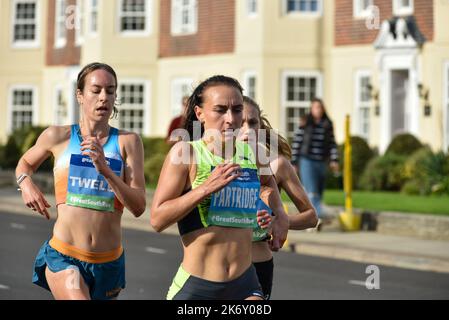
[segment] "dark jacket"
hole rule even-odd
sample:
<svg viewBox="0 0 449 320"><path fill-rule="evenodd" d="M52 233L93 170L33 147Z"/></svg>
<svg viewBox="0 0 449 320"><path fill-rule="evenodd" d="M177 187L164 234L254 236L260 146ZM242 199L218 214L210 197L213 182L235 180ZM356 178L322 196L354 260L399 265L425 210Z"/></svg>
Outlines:
<svg viewBox="0 0 449 320"><path fill-rule="evenodd" d="M306 157L312 160L323 161L338 161L338 149L335 140L332 122L328 119L323 119L317 124L310 122L306 123L305 125L301 126L295 131L292 143L292 163L297 165L300 157Z"/></svg>

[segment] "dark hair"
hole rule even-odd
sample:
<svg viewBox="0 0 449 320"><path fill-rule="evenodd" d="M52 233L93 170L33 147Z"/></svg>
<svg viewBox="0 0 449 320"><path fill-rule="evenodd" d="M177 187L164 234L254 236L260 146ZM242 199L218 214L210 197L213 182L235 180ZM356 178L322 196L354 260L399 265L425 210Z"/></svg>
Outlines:
<svg viewBox="0 0 449 320"><path fill-rule="evenodd" d="M118 85L117 77L116 73L111 66L108 65L104 63L94 62L84 66L84 67L79 73L77 79L77 89L83 92L85 85L85 80L88 74L89 74L97 70L103 70L109 73L114 77L115 83L116 84L115 91L117 91ZM113 118L117 115L118 111L116 107L116 103L114 101L114 105L112 118Z"/></svg>
<svg viewBox="0 0 449 320"><path fill-rule="evenodd" d="M215 75L200 83L193 91L193 92L188 99L187 104L184 115L185 121L184 128L188 131L191 141L198 137L193 137L193 125L194 121L198 121L195 112L195 106L203 107L203 93L207 88L220 85L224 85L236 88L243 96L243 89L240 84L236 79L227 76L221 75ZM201 137L204 132L204 127L201 123Z"/></svg>
<svg viewBox="0 0 449 320"><path fill-rule="evenodd" d="M247 96L243 97L245 103L252 106L257 110L260 122L260 128L266 130L267 134L264 143L267 147L269 151L271 147L271 143L270 136L273 133L277 135L278 139L278 144L277 148L278 153L284 156L289 160L290 160L292 156L292 152L289 144L287 140L279 134L275 132L269 121L260 108L260 107L254 100Z"/></svg>
<svg viewBox="0 0 449 320"><path fill-rule="evenodd" d="M327 114L325 105L322 99L317 98L313 98L311 101L311 105L316 102L320 104L323 111L323 114L322 119L327 121L330 122L331 122ZM311 112L308 113L306 120L306 124L307 126L312 125L314 124L314 120Z"/></svg>

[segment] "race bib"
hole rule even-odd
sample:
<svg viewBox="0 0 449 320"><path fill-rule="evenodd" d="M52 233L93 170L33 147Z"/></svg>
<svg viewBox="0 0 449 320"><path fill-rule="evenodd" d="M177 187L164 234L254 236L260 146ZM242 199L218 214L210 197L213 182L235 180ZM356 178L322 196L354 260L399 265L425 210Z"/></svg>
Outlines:
<svg viewBox="0 0 449 320"><path fill-rule="evenodd" d="M211 200L208 217L208 224L213 225L242 228L253 228L257 225L256 216L256 211L257 199L259 198L260 184L256 169L249 169L245 168L241 170L241 176L232 181L225 187L212 195Z"/></svg>
<svg viewBox="0 0 449 320"><path fill-rule="evenodd" d="M269 233L268 235L267 229L263 229L259 226L258 222L253 230L253 242L262 241L268 238L269 238ZM272 210L259 198L257 202L257 211L264 210L268 211L269 214L272 215Z"/></svg>
<svg viewBox="0 0 449 320"><path fill-rule="evenodd" d="M114 212L114 200L115 196L112 189L109 186L104 176L97 172L93 164L92 159L88 156L77 154L71 154L66 202L67 205L92 209L96 210ZM109 158L105 158L108 165L117 176L121 175L122 161Z"/></svg>

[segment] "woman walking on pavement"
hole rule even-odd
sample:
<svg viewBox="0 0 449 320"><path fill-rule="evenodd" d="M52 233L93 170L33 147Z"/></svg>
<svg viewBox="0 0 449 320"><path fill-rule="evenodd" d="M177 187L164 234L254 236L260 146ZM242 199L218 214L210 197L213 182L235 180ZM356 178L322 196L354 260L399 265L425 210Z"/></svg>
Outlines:
<svg viewBox="0 0 449 320"><path fill-rule="evenodd" d="M81 123L68 126L51 126L42 133L34 146L27 151L19 161L16 170L17 182L22 192L22 197L26 206L49 219L50 217L47 209L51 207L38 187L33 183L32 175L44 160L53 155L55 159L54 171L57 217L53 230L53 237L42 246L37 256L34 267L33 283L51 291L55 299L74 299L78 300L99 299L114 299L125 286L124 250L122 246L121 219L124 206L137 218L143 213L146 205L143 166L143 148L141 138L136 134L116 129L109 125L110 114L117 112L115 105L117 86L117 77L115 71L108 65L100 63L93 63L84 67L78 75L76 96L81 109Z"/></svg>
<svg viewBox="0 0 449 320"><path fill-rule="evenodd" d="M291 161L295 168L299 168L300 176L309 197L318 214L319 219L325 218L321 206L321 202L325 185L326 170L328 161L330 161L330 168L335 173L339 171L338 156L338 150L335 141L332 122L327 115L323 101L315 97L311 103L311 110L305 121L301 123L299 128L294 134L292 145L292 159Z"/></svg>
<svg viewBox="0 0 449 320"><path fill-rule="evenodd" d="M259 106L255 101L248 97L244 96L243 124L240 139L245 142L249 143L252 137L257 142L256 146L266 147L269 151L277 152L277 156L270 160L270 166L280 193L284 189L298 210L298 213L289 215L289 229L294 230L300 230L315 227L318 222L316 212L309 200L293 167L290 162L291 154L290 148L286 140L281 136L275 133L268 120L262 113ZM266 300L270 299L272 288L274 263L272 252L267 242L269 237L267 228L271 221L271 217L268 213L264 212L258 214L259 222L264 221L253 232L252 259ZM259 141L259 137L258 133L260 129L265 130L266 141ZM276 135L277 141L277 145L271 145L270 133ZM277 150L270 150L275 147Z"/></svg>
<svg viewBox="0 0 449 320"><path fill-rule="evenodd" d="M154 197L151 210L151 223L154 229L159 232L177 222L183 245L184 254L182 263L168 292L167 299L264 299L251 258L251 246L252 230L256 223L257 201L260 187L269 186L269 202L278 217L273 224L273 239L271 243L273 250L279 250L286 238L288 223L274 180L271 175L261 174L259 179L258 169L264 169L257 165L256 158L247 144L235 141L235 131L242 126L243 106L242 88L235 79L224 76L214 76L200 83L189 98L186 117L186 128L190 136L190 142L178 142L171 150L164 163Z"/></svg>

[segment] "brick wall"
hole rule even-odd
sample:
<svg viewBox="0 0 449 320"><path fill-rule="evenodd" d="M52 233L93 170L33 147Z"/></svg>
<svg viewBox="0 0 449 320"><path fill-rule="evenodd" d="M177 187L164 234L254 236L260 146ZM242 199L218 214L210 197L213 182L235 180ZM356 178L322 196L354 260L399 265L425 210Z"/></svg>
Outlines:
<svg viewBox="0 0 449 320"><path fill-rule="evenodd" d="M218 1L216 0L198 0L198 29L197 34L181 36L171 36L171 1L168 0L161 1L160 18L160 57L167 57L228 53L234 51L235 23L235 0Z"/></svg>
<svg viewBox="0 0 449 320"><path fill-rule="evenodd" d="M379 32L377 29L369 30L365 24L365 19L355 19L353 12L353 0L336 0L335 19L335 46L348 45L369 44L373 43ZM414 0L414 15L421 33L424 35L427 41L433 41L433 0ZM393 0L374 0L373 4L379 8L380 14L380 24L385 20L390 19L393 15Z"/></svg>
<svg viewBox="0 0 449 320"><path fill-rule="evenodd" d="M67 42L65 47L55 49L55 22L56 0L49 0L47 23L48 26L47 33L46 64L50 66L63 65L78 65L80 62L80 47L75 45L75 29L67 30ZM76 0L68 0L68 5L76 5Z"/></svg>

